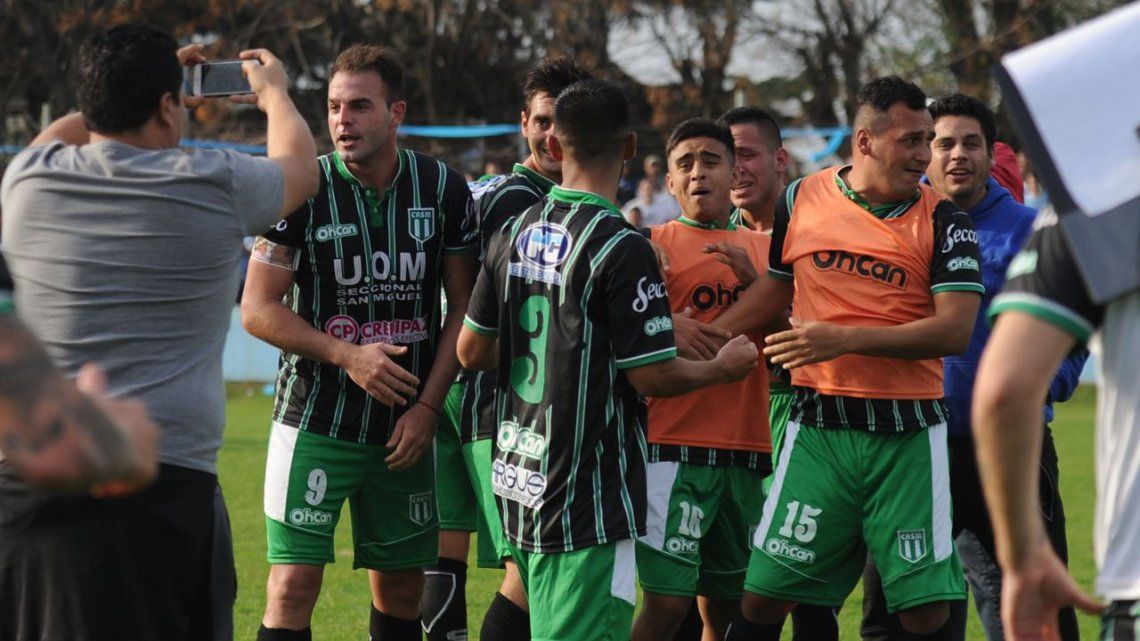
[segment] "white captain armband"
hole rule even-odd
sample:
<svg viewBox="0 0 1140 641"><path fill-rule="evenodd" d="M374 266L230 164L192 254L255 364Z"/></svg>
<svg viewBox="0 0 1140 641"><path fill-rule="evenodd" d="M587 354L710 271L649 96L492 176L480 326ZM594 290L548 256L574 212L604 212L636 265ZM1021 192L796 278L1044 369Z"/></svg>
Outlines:
<svg viewBox="0 0 1140 641"><path fill-rule="evenodd" d="M254 242L251 252L251 260L278 268L294 271L298 268L300 256L298 249L290 246L276 243L259 235Z"/></svg>

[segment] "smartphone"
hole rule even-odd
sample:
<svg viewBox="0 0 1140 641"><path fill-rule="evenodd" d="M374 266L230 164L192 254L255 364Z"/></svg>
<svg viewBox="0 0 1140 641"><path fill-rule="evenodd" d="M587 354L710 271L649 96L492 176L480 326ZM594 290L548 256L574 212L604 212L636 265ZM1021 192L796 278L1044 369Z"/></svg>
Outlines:
<svg viewBox="0 0 1140 641"><path fill-rule="evenodd" d="M252 93L249 83L242 70L243 60L225 60L196 65L191 68L189 80L189 95L195 96L214 97L247 94Z"/></svg>

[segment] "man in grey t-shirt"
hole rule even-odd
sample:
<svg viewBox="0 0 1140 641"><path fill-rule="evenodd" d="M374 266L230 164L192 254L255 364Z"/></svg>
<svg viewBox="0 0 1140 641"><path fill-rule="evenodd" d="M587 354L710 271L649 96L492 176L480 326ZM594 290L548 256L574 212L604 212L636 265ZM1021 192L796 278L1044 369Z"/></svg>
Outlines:
<svg viewBox="0 0 1140 641"><path fill-rule="evenodd" d="M17 308L65 372L92 361L106 369L110 394L140 398L162 431L156 484L128 497L101 501L82 496L41 494L28 488L0 464L0 595L0 639L202 639L232 637L233 565L227 523L214 468L225 419L221 356L236 288L242 236L262 231L314 193L318 184L312 134L288 97L286 76L280 61L264 50L243 51L244 71L254 92L246 98L268 115L268 159L256 159L229 152L184 153L177 148L192 99L182 97L182 66L205 61L196 45L180 49L165 32L127 24L95 36L80 54L80 112L55 122L10 164L0 189L4 213L2 243L16 286Z"/></svg>

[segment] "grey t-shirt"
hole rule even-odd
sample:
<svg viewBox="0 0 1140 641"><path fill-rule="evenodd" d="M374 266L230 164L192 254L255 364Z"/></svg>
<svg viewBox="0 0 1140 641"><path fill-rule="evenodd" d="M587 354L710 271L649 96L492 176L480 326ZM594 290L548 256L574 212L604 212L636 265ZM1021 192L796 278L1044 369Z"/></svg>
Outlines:
<svg viewBox="0 0 1140 641"><path fill-rule="evenodd" d="M12 160L0 185L2 212L2 248L16 284L16 302L21 316L64 370L73 373L86 362L98 363L107 371L110 394L140 397L162 430L160 462L214 473L224 425L225 399L222 369L222 352L238 284L237 270L244 236L260 233L275 223L283 203L283 174L273 161L222 151L147 150L116 142L103 142L76 147L57 142L26 149Z"/></svg>

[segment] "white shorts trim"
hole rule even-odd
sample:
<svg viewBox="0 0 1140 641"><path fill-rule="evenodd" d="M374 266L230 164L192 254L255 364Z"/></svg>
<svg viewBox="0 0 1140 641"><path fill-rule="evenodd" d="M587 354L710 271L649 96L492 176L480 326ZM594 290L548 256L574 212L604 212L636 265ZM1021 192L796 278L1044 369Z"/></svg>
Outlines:
<svg viewBox="0 0 1140 641"><path fill-rule="evenodd" d="M952 534L952 507L950 488L947 437L947 427L944 422L926 429L930 445L932 494L932 532L934 561L938 562L950 557L954 550L954 544Z"/></svg>
<svg viewBox="0 0 1140 641"><path fill-rule="evenodd" d="M264 485L264 511L267 517L285 523L285 514L292 461L297 440L300 430L274 421L271 428L267 455Z"/></svg>
<svg viewBox="0 0 1140 641"><path fill-rule="evenodd" d="M680 467L680 463L674 461L648 462L646 475L647 481L647 502L646 535L637 540L657 550L663 550L671 495Z"/></svg>
<svg viewBox="0 0 1140 641"><path fill-rule="evenodd" d="M636 569L634 540L626 539L616 543L614 547L614 565L611 583L611 596L626 601L632 606L636 606Z"/></svg>
<svg viewBox="0 0 1140 641"><path fill-rule="evenodd" d="M789 420L786 427L785 438L780 453L769 494L766 498L760 523L755 532L752 543L756 548L764 549L764 543L779 501L789 462L800 427L800 423Z"/></svg>

